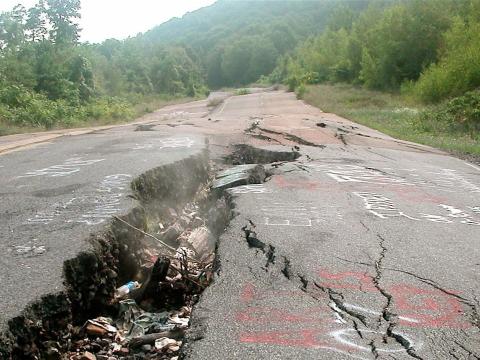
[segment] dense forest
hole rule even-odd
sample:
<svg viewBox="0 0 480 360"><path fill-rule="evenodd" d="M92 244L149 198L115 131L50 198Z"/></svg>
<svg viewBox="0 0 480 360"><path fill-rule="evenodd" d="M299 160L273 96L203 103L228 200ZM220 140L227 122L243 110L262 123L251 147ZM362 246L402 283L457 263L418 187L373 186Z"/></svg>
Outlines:
<svg viewBox="0 0 480 360"><path fill-rule="evenodd" d="M93 119L120 119L132 116L132 107L154 97L202 96L208 92L208 88L242 85L255 81L262 75L268 75L275 67L279 57L293 50L299 42L322 31L326 25L329 14L336 5L336 1L296 2L219 1L213 5L188 14L180 19L173 19L145 33L120 41L111 38L100 44L79 43L80 31L78 24L81 7L81 0L40 0L33 8L27 9L20 5L0 15L0 130L8 126L36 126L40 127L69 126ZM352 1L350 6L357 8L364 3Z"/></svg>
<svg viewBox="0 0 480 360"><path fill-rule="evenodd" d="M382 91L398 92L419 102L427 104L439 104L434 111L423 115L440 122L451 123L453 130L463 129L469 131L474 139L479 137L480 124L480 0L399 0L395 1L370 1L368 7L359 10L341 2L330 16L325 30L317 36L310 37L292 52L281 57L276 68L269 77L269 82L284 82L302 98L306 85L324 83L348 83Z"/></svg>
<svg viewBox="0 0 480 360"><path fill-rule="evenodd" d="M109 39L100 44L79 43L81 0L39 0L33 8L27 9L20 5L0 15L0 133L9 126L33 126L42 127L69 126L93 119L123 119L133 115L133 107L153 98L204 96L211 89L244 85L257 81L286 84L301 96L307 84L342 82L388 91L399 91L424 102L439 102L467 94L469 103L480 103L476 90L480 84L480 0L387 0L245 1L221 0L212 5L171 20L145 33L123 40ZM470 123L480 114L462 114L461 122Z"/></svg>

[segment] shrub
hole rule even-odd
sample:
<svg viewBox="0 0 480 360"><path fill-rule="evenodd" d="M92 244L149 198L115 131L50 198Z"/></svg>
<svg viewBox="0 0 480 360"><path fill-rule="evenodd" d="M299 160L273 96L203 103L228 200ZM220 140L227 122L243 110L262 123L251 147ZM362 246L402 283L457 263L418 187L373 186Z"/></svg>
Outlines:
<svg viewBox="0 0 480 360"><path fill-rule="evenodd" d="M237 89L235 93L235 95L245 95L250 94L250 91L249 90L245 88L240 88L242 89Z"/></svg>
<svg viewBox="0 0 480 360"><path fill-rule="evenodd" d="M439 63L430 66L422 75L413 89L413 94L418 98L426 102L438 102L449 97L461 95L467 91L477 89L480 85L480 35L480 22L474 22L467 24L459 20L445 36L446 42L446 49L444 54Z"/></svg>
<svg viewBox="0 0 480 360"><path fill-rule="evenodd" d="M431 131L432 128L440 128L438 127L448 128L454 131L467 131L473 139L479 137L480 125L480 90L476 90L474 91L468 92L463 96L455 98L433 109L427 110L422 113L419 120L419 127L425 131Z"/></svg>

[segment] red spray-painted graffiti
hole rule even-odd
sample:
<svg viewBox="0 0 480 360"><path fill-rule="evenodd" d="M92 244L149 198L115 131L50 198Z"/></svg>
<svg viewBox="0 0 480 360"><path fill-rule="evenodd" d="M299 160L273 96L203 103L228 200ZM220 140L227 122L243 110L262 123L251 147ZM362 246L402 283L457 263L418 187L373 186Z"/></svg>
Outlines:
<svg viewBox="0 0 480 360"><path fill-rule="evenodd" d="M290 291L275 290L267 291L258 289L248 282L243 288L240 299L244 309L236 313L235 318L241 329L239 340L244 343L251 343L329 350L342 353L355 358L363 358L362 353L371 351L368 345L358 341L355 330L334 310L335 305L326 294L319 289L313 295L321 301L315 301L313 307L311 301L302 301L303 296L311 299L312 293L308 294L300 290ZM462 317L464 308L459 299L439 290L400 283L385 288L393 297L392 311L398 314L398 324L403 328L451 328L464 329L472 325ZM350 271L335 273L320 269L318 285L338 290L345 289L357 294L362 294L371 296L380 293L373 282L372 277L365 273ZM348 303L345 298L344 307L376 320L381 314L381 310L373 310L363 306ZM377 349L380 353L393 353L405 351L393 341ZM401 334L418 348L422 345L421 341L411 338L405 334ZM364 329L364 333L378 333L374 330ZM303 303L310 304L302 307Z"/></svg>

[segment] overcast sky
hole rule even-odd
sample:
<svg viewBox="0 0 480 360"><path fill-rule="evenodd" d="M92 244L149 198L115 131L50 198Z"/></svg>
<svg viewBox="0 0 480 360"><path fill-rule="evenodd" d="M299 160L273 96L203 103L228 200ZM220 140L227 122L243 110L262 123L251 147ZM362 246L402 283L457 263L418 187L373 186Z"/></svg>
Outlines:
<svg viewBox="0 0 480 360"><path fill-rule="evenodd" d="M216 0L81 0L82 8L81 13L82 17L80 24L82 29L81 36L81 41L100 42L108 38L113 38L122 39L150 29L156 25L163 23L173 17L180 17L186 13L211 4ZM0 0L0 12L11 10L15 5L20 3L28 8L34 5L38 1L34 0Z"/></svg>

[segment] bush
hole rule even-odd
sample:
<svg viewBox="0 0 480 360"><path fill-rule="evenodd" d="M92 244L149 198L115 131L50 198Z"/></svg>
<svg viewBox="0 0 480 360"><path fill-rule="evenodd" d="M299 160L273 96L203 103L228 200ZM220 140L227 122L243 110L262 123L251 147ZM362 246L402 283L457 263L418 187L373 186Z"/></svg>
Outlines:
<svg viewBox="0 0 480 360"><path fill-rule="evenodd" d="M306 91L306 87L303 83L299 85L295 91L297 99L303 99L304 96Z"/></svg>
<svg viewBox="0 0 480 360"><path fill-rule="evenodd" d="M235 95L245 95L250 94L250 91L249 90L245 88L240 88L242 89L238 89L235 91Z"/></svg>
<svg viewBox="0 0 480 360"><path fill-rule="evenodd" d="M479 137L480 125L480 90L476 90L474 91L468 92L463 96L455 98L433 109L425 111L421 114L420 118L419 127L424 131L430 131L434 128L444 127L454 131L467 131L473 139Z"/></svg>
<svg viewBox="0 0 480 360"><path fill-rule="evenodd" d="M459 20L445 36L446 42L446 49L444 54L439 63L430 66L422 75L413 89L413 94L422 101L429 102L438 102L452 96L459 96L467 91L477 89L480 85L480 35L480 22L467 24Z"/></svg>

